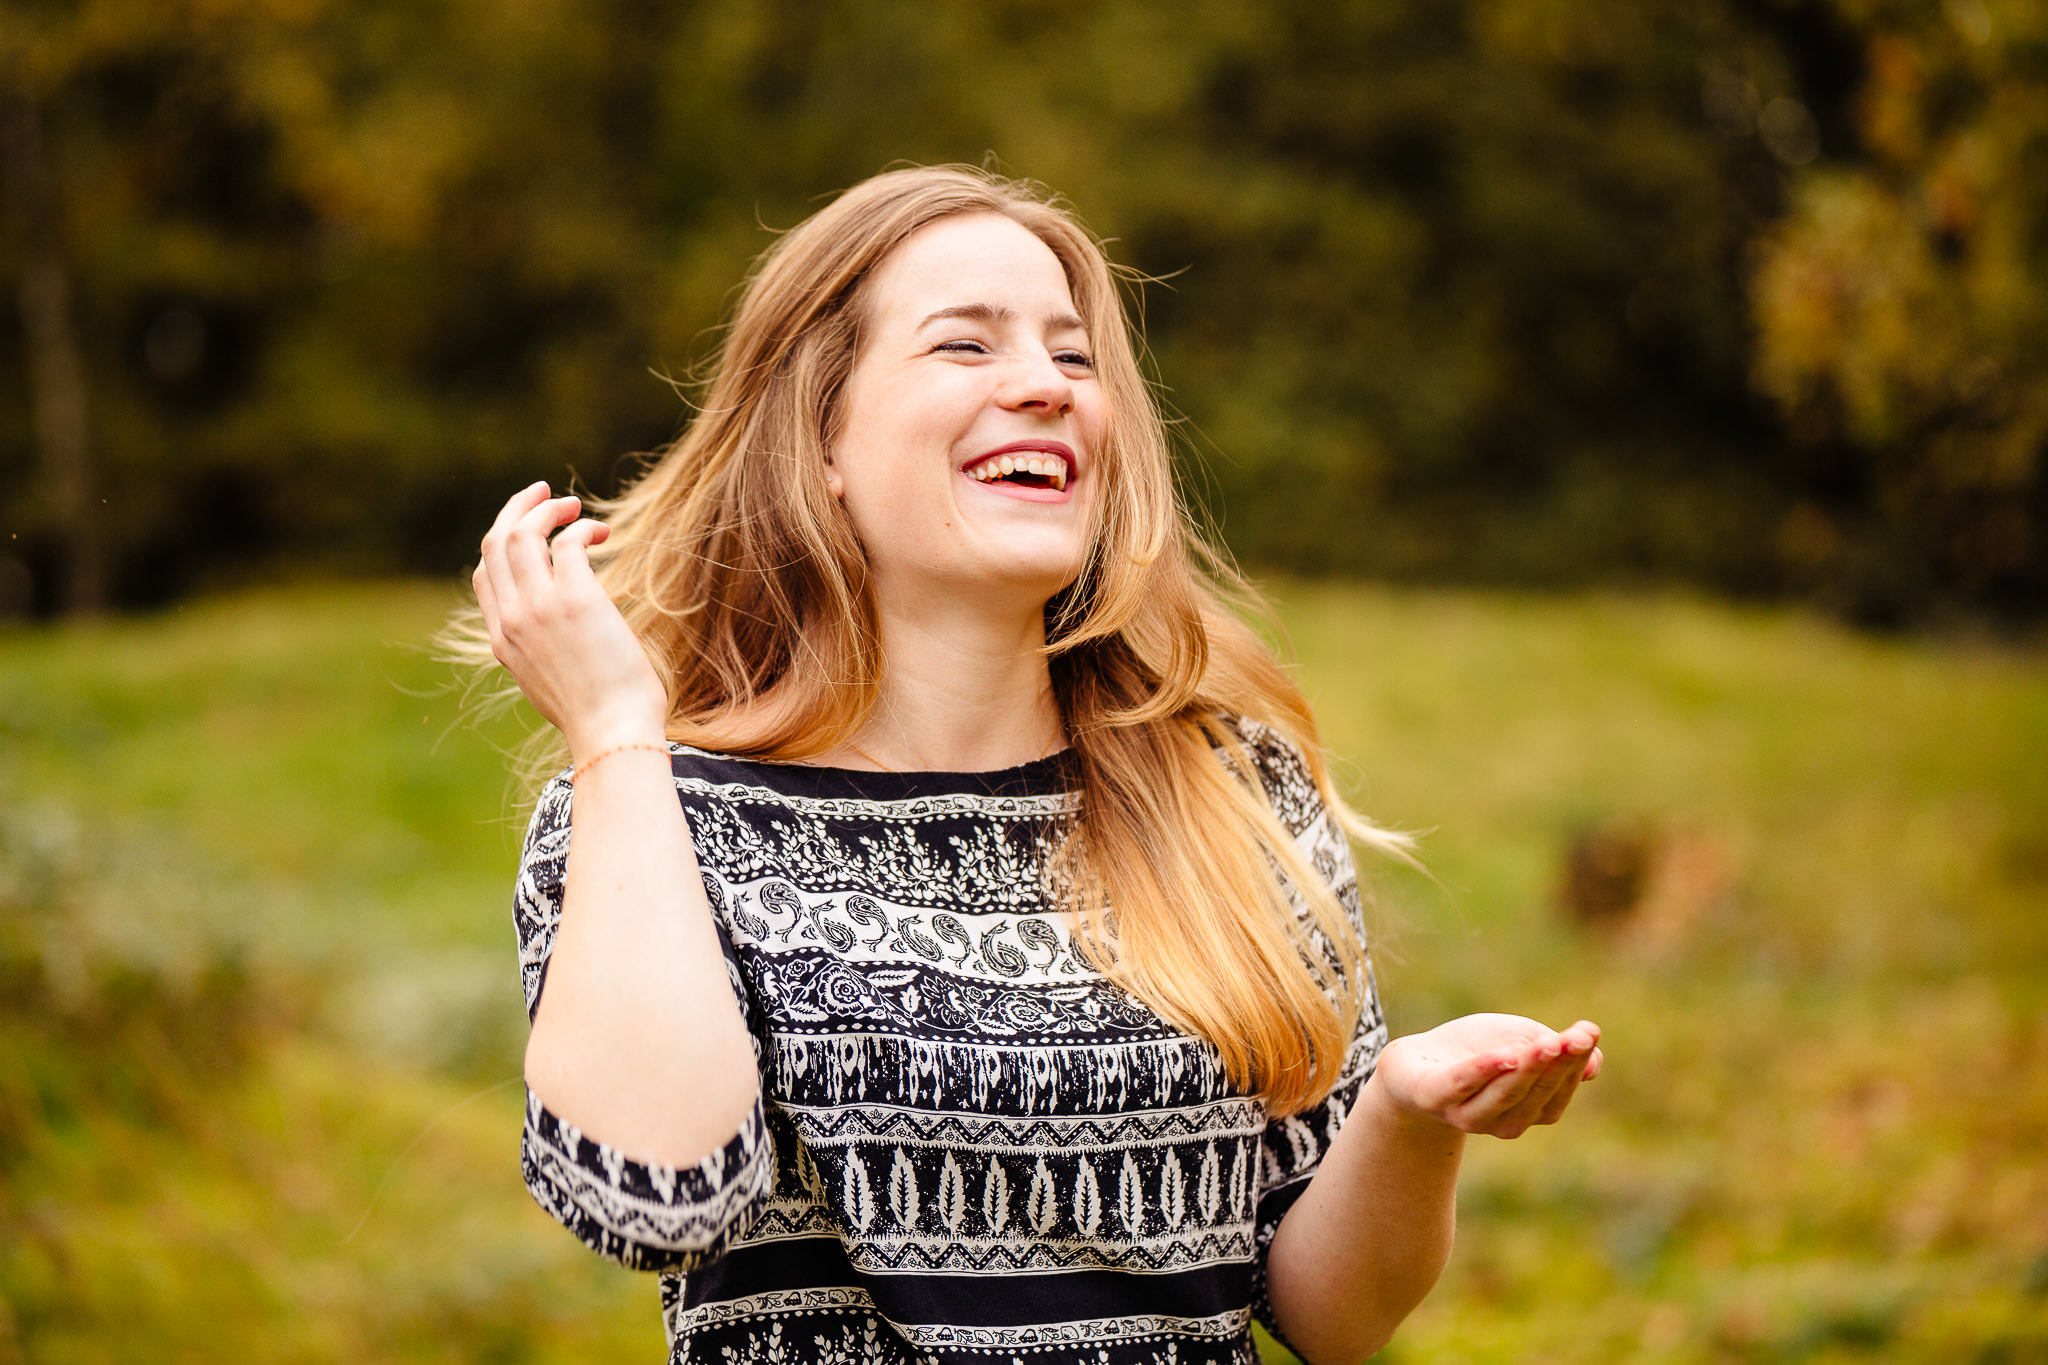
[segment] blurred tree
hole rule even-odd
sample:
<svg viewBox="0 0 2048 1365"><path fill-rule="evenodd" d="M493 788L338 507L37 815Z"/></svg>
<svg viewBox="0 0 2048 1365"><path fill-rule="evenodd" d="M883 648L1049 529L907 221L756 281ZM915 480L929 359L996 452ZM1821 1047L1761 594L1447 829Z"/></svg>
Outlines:
<svg viewBox="0 0 2048 1365"><path fill-rule="evenodd" d="M50 500L50 512L63 547L60 594L65 609L75 615L93 614L105 606L105 545L96 506L86 384L72 294L67 224L62 191L44 142L39 75L17 51L12 62L0 67L0 175L13 209L18 304L42 481Z"/></svg>
<svg viewBox="0 0 2048 1365"><path fill-rule="evenodd" d="M1787 413L1793 457L1807 481L1778 527L1778 545L1789 572L1830 592L1858 614L1892 620L1942 601L1983 603L2037 613L2048 596L2048 479L2042 467L2048 433L2048 152L2048 10L2005 0L1950 0L1940 7L1839 0L1837 8L1867 42L1869 75L1855 107L1865 158L1803 178L1785 220L1761 240L1755 276L1756 378Z"/></svg>
<svg viewBox="0 0 2048 1365"><path fill-rule="evenodd" d="M63 186L79 350L92 397L112 590L125 603L160 600L224 572L452 569L507 489L539 476L612 488L627 452L656 448L688 413L658 375L691 376L750 257L826 194L897 160L983 160L1063 188L1132 266L1171 280L1142 291L1153 355L1190 439L1190 489L1249 561L1308 570L1557 583L1630 577L1868 601L1883 580L1902 611L1949 599L2031 611L2044 554L2034 535L2035 375L2037 189L2014 169L2038 150L2038 33L1975 0L1898 19L1871 0L1280 0L1265 6L1113 0L1056 19L1018 0L920 10L859 0L593 0L73 0L20 0L0 17L7 48L33 54L50 162ZM0 338L0 518L53 608L60 542L49 479L32 477L27 351L16 327ZM1878 317L1955 317L1947 349L1882 343ZM21 286L29 264L17 232L0 266Z"/></svg>

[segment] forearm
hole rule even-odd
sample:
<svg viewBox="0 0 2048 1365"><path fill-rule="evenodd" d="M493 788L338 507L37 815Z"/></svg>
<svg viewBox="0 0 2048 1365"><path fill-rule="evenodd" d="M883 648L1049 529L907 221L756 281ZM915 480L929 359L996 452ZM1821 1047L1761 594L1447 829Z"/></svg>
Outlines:
<svg viewBox="0 0 2048 1365"><path fill-rule="evenodd" d="M687 1166L730 1141L759 1097L755 1056L731 983L665 752L631 749L611 754L577 780L562 912L526 1057L526 1081L546 1108L591 1136L643 1162Z"/></svg>
<svg viewBox="0 0 2048 1365"><path fill-rule="evenodd" d="M1465 1135L1436 1120L1401 1112L1388 1103L1377 1076L1367 1083L1314 1177L1282 1221L1269 1250L1268 1291L1281 1331L1315 1365L1345 1365L1375 1353L1435 1284L1448 1260L1454 1235L1456 1181Z"/></svg>

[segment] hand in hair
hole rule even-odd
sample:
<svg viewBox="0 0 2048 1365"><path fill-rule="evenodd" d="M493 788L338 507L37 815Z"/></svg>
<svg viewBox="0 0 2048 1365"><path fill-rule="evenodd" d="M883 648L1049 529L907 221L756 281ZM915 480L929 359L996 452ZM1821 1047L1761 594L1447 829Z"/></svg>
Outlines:
<svg viewBox="0 0 2048 1365"><path fill-rule="evenodd" d="M663 740L667 694L637 638L592 571L587 551L608 537L604 523L577 519L582 504L576 496L550 498L548 484L538 482L510 498L482 542L482 558L472 578L494 653L541 715L563 733L577 762L620 744Z"/></svg>
<svg viewBox="0 0 2048 1365"><path fill-rule="evenodd" d="M1376 1081L1385 1101L1404 1115L1433 1119L1463 1133L1514 1139L1531 1127L1558 1122L1582 1082L1597 1078L1603 1063L1597 1025L1582 1019L1560 1033L1521 1016L1486 1013L1457 1018L1426 1032L1396 1039L1380 1053Z"/></svg>
<svg viewBox="0 0 2048 1365"><path fill-rule="evenodd" d="M674 792L664 736L666 692L639 640L591 570L587 551L609 534L604 524L578 519L577 497L552 498L541 482L508 500L486 538L474 582L494 655L541 714L562 732L587 776L576 781L559 919L524 1061L528 1087L546 1109L587 1136L646 1162L686 1168L726 1145L759 1108L758 1059L734 996L686 821ZM592 766L596 757L626 749L641 751Z"/></svg>

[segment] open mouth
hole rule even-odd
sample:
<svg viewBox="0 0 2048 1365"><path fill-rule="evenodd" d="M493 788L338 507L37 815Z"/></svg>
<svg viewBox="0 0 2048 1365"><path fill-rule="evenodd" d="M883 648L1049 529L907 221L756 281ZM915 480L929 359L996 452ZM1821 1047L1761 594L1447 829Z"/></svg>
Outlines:
<svg viewBox="0 0 2048 1365"><path fill-rule="evenodd" d="M998 482L1021 487L1064 491L1071 476L1068 458L1058 453L1034 449L1002 452L985 457L963 469L964 474L978 482Z"/></svg>

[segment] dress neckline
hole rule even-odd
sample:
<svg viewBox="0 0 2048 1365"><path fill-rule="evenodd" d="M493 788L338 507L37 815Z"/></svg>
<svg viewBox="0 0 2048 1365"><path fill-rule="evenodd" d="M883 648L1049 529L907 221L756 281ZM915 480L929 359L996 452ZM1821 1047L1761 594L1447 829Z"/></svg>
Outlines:
<svg viewBox="0 0 2048 1365"><path fill-rule="evenodd" d="M759 784L787 794L816 798L842 797L871 800L898 800L957 795L1013 797L1068 795L1078 787L1072 747L1007 768L975 772L932 770L877 771L729 755L677 745L671 752L679 760L703 761L746 770Z"/></svg>

